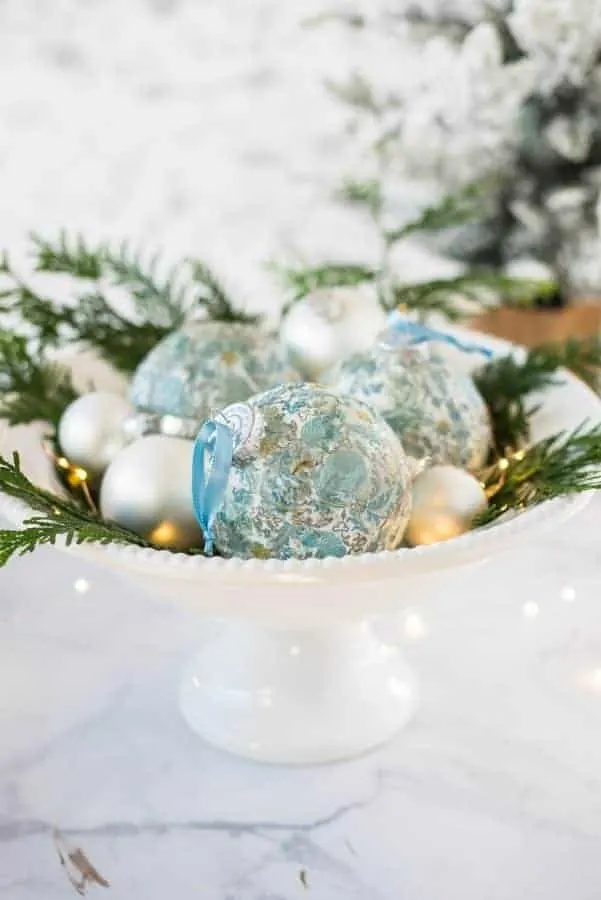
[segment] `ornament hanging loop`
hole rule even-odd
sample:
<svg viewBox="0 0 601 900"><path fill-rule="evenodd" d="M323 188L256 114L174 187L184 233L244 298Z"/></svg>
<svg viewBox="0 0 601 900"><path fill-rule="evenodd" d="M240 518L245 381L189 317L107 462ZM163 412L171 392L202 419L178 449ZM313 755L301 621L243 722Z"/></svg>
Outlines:
<svg viewBox="0 0 601 900"><path fill-rule="evenodd" d="M204 548L207 555L212 555L214 547L214 538L213 529L215 518L221 507L232 463L234 442L231 429L224 423L208 419L203 425L196 439L193 451L192 470L192 495L194 512L203 533L205 544Z"/></svg>

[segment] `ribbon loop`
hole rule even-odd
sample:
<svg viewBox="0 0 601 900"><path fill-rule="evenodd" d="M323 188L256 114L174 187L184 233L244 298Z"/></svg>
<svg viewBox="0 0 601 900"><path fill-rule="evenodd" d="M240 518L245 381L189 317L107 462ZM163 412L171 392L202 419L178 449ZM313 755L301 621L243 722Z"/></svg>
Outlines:
<svg viewBox="0 0 601 900"><path fill-rule="evenodd" d="M213 528L216 516L222 505L233 458L233 435L231 429L224 423L213 420L207 420L200 429L193 448L192 475L192 496L194 512L203 533L206 555L212 555L214 544Z"/></svg>
<svg viewBox="0 0 601 900"><path fill-rule="evenodd" d="M401 340L395 341L394 338L404 339L408 345L417 345L434 341L440 341L454 347L463 352L470 353L477 353L488 359L492 358L494 354L492 350L481 345L466 343L447 333L413 321L400 318L390 322L390 330L384 339L388 347L394 347Z"/></svg>

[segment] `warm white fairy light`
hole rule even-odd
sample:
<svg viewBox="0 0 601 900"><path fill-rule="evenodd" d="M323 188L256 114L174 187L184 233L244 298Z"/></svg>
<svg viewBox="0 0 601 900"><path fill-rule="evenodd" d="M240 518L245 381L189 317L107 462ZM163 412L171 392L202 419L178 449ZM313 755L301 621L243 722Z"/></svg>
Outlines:
<svg viewBox="0 0 601 900"><path fill-rule="evenodd" d="M412 640L418 640L424 638L427 633L427 627L422 617L417 612L409 612L405 617L403 625L403 630L406 637Z"/></svg>
<svg viewBox="0 0 601 900"><path fill-rule="evenodd" d="M73 586L76 593L81 595L85 595L90 589L90 582L85 578L81 577L76 579Z"/></svg>
<svg viewBox="0 0 601 900"><path fill-rule="evenodd" d="M523 605L522 612L524 618L531 619L535 619L539 616L540 610L539 604L534 601L528 601Z"/></svg>
<svg viewBox="0 0 601 900"><path fill-rule="evenodd" d="M578 681L581 687L587 692L597 694L601 694L601 666L597 666L592 669L585 672L579 677Z"/></svg>
<svg viewBox="0 0 601 900"><path fill-rule="evenodd" d="M575 588L570 585L565 585L562 589L560 593L561 600L567 603L573 602L576 598L576 592Z"/></svg>

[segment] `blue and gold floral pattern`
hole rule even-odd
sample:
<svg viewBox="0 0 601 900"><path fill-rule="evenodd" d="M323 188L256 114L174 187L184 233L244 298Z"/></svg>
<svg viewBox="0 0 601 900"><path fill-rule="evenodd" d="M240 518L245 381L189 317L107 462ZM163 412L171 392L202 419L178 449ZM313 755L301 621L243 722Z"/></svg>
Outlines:
<svg viewBox="0 0 601 900"><path fill-rule="evenodd" d="M453 368L430 346L413 347L401 344L383 342L371 351L354 355L340 365L328 382L340 393L363 399L382 415L401 440L406 453L418 459L430 458L434 464L450 464L471 470L477 469L485 462L491 443L491 429L487 407L470 376Z"/></svg>
<svg viewBox="0 0 601 900"><path fill-rule="evenodd" d="M162 415L166 414L200 422L226 405L244 400L279 383L298 379L298 375L292 370L278 341L255 326L247 324L204 321L196 321L167 336L145 358L134 374L131 386L131 400L136 408L144 412Z"/></svg>
<svg viewBox="0 0 601 900"><path fill-rule="evenodd" d="M224 501L214 523L215 546L220 553L228 557L293 558L325 557L397 548L401 543L410 512L410 467L399 440L382 418L363 402L308 384L280 385L249 400L248 404L259 413L264 428L255 457L234 461L229 476Z"/></svg>

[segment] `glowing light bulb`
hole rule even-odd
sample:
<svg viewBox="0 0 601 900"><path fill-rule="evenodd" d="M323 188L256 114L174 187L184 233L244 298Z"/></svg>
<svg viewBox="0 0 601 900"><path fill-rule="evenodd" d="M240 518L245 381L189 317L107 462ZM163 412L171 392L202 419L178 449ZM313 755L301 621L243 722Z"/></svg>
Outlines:
<svg viewBox="0 0 601 900"><path fill-rule="evenodd" d="M524 604L522 610L523 616L529 619L533 619L537 618L540 612L540 608L538 604L534 601L529 601Z"/></svg>
<svg viewBox="0 0 601 900"><path fill-rule="evenodd" d="M424 620L417 612L409 612L405 618L403 628L405 635L412 640L418 640L426 636L427 630Z"/></svg>
<svg viewBox="0 0 601 900"><path fill-rule="evenodd" d="M573 602L576 598L576 592L575 588L569 585L565 585L562 589L560 593L561 600L567 603Z"/></svg>
<svg viewBox="0 0 601 900"><path fill-rule="evenodd" d="M87 593L90 589L90 584L88 580L84 578L79 578L75 580L73 587L77 594L83 595Z"/></svg>

